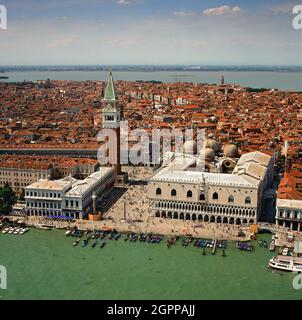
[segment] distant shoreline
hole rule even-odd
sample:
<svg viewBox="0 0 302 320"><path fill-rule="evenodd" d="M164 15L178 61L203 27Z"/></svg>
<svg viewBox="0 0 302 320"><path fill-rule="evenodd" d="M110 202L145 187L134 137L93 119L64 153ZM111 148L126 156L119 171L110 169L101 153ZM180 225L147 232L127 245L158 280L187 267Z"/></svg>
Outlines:
<svg viewBox="0 0 302 320"><path fill-rule="evenodd" d="M126 72L167 72L171 71L188 72L257 72L291 72L296 73L302 72L302 66L112 66L113 71ZM87 71L94 72L107 71L110 66L65 66L0 66L0 73L13 72L43 72L47 71L54 72L60 72L64 71L73 72Z"/></svg>

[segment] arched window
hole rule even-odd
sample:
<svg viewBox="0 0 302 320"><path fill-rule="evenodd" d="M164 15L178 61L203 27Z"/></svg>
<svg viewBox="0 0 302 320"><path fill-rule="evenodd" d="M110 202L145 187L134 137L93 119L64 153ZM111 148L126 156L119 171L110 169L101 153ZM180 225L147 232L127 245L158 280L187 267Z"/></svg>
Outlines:
<svg viewBox="0 0 302 320"><path fill-rule="evenodd" d="M171 194L171 196L176 196L177 194L176 190L174 189L172 189Z"/></svg>
<svg viewBox="0 0 302 320"><path fill-rule="evenodd" d="M214 193L213 194L212 199L214 200L218 200L218 193L216 192Z"/></svg>
<svg viewBox="0 0 302 320"><path fill-rule="evenodd" d="M231 194L231 196L229 196L228 201L229 203L233 203L234 202L234 198Z"/></svg>
<svg viewBox="0 0 302 320"><path fill-rule="evenodd" d="M192 191L190 190L188 191L187 192L187 196L188 198L192 198Z"/></svg>
<svg viewBox="0 0 302 320"><path fill-rule="evenodd" d="M245 204L251 204L251 198L250 197L246 197L245 200Z"/></svg>
<svg viewBox="0 0 302 320"><path fill-rule="evenodd" d="M160 188L157 188L156 191L156 195L161 195L162 193Z"/></svg>
<svg viewBox="0 0 302 320"><path fill-rule="evenodd" d="M205 195L204 194L200 194L199 200L201 201L205 201Z"/></svg>

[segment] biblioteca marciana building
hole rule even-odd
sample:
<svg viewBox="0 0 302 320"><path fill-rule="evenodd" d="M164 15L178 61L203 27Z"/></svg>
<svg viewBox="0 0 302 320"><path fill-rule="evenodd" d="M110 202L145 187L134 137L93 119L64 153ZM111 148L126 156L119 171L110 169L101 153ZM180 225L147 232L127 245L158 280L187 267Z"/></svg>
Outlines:
<svg viewBox="0 0 302 320"><path fill-rule="evenodd" d="M149 213L152 217L232 224L250 224L257 223L261 210L265 190L272 184L275 158L260 152L254 152L243 154L239 159L237 146L233 145L226 145L223 150L223 157L214 156L220 152L220 147L217 141L209 139L203 155L196 155L196 146L191 147L192 142L185 142L183 154L176 154L172 153L165 155L164 164L153 176L149 181L148 190ZM198 162L203 158L205 162L205 169L198 171Z"/></svg>
<svg viewBox="0 0 302 320"><path fill-rule="evenodd" d="M92 174L83 180L77 180L70 176L62 179L54 180L42 179L26 187L25 190L26 214L33 216L40 216L57 218L60 217L69 217L75 219L84 219L90 212L94 212L96 206L94 202L97 198L101 196L104 191L109 189L113 186L115 179L115 172L114 168L101 167L97 172Z"/></svg>

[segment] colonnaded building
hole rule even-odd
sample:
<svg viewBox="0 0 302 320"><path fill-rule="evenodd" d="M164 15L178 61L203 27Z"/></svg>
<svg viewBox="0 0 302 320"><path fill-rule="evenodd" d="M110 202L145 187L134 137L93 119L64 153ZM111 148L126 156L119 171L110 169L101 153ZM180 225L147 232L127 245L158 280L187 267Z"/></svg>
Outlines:
<svg viewBox="0 0 302 320"><path fill-rule="evenodd" d="M233 145L225 146L222 157L216 157L214 152L219 152L219 148L213 149L217 145L212 140L207 142L207 147L204 154L197 155L190 151L194 149L186 141L184 154L176 154L172 153L165 155L164 164L150 179L148 185L148 193L149 215L154 217L232 224L250 224L257 223L261 212L265 190L272 184L274 169L274 157L260 152L254 152L243 154L239 159L237 146ZM198 171L198 165L201 158L205 163L205 169Z"/></svg>
<svg viewBox="0 0 302 320"><path fill-rule="evenodd" d="M114 185L115 177L115 172L114 168L103 167L83 180L77 180L70 176L65 178L56 180L42 179L26 187L25 190L26 215L56 218L62 217L67 218L82 219L86 217L89 212L95 211L95 205L92 201L97 201L97 198L101 196L103 192L109 189Z"/></svg>

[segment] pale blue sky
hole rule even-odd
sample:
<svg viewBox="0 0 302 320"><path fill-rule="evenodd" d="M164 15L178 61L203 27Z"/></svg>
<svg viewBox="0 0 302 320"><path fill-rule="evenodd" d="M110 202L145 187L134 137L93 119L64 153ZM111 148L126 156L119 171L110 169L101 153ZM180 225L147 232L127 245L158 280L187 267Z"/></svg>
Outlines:
<svg viewBox="0 0 302 320"><path fill-rule="evenodd" d="M0 4L6 5L8 12L8 31L0 30L0 65L43 64L193 64L207 65L211 64L252 65L301 65L302 32L292 29L292 7L302 1L272 0L240 0L236 1L204 0L0 0Z"/></svg>

